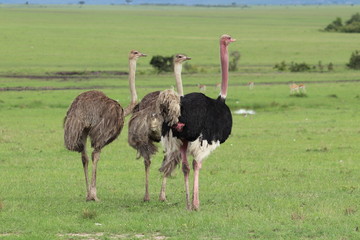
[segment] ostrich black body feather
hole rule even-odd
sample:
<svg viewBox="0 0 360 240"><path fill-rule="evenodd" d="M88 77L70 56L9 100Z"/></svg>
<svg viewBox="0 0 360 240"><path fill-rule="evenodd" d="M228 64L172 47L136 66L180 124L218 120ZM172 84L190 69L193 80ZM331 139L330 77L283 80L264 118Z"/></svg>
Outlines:
<svg viewBox="0 0 360 240"><path fill-rule="evenodd" d="M165 136L170 130L175 137L192 142L200 137L200 141L205 140L211 145L213 141L222 143L225 142L231 133L232 125L232 118L231 111L220 96L216 99L210 98L201 93L190 93L181 98L181 115L178 121L185 124L181 131L171 128L167 124L163 124L162 131L162 135Z"/></svg>

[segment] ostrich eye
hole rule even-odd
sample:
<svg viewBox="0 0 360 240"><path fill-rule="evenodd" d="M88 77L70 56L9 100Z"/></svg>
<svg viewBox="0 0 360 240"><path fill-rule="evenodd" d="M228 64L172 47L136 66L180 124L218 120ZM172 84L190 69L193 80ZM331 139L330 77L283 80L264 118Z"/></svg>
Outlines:
<svg viewBox="0 0 360 240"><path fill-rule="evenodd" d="M138 54L137 50L136 52L135 50L134 54Z"/></svg>
<svg viewBox="0 0 360 240"><path fill-rule="evenodd" d="M179 56L179 58L182 58L182 56Z"/></svg>

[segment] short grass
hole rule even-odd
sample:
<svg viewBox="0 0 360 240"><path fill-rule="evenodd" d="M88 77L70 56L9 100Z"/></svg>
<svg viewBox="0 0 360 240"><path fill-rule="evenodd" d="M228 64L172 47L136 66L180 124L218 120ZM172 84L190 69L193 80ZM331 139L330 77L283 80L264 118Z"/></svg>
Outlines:
<svg viewBox="0 0 360 240"><path fill-rule="evenodd" d="M359 111L360 97L358 82L335 82L335 80L358 80L358 72L339 67L330 73L278 73L271 70L272 63L290 59L307 61L330 60L340 66L346 61L352 49L358 46L358 35L347 35L323 33L316 31L337 16L346 18L359 7L267 7L244 9L191 8L183 7L88 7L78 8L66 6L29 8L16 6L0 6L0 25L2 32L1 43L0 68L1 74L30 75L44 75L48 72L79 70L126 70L126 55L129 49L135 48L148 53L170 54L184 51L194 58L191 63L212 69L208 73L184 74L185 92L197 91L196 83L208 84L206 95L216 97L219 91L212 86L219 82L217 37L226 31L240 40L230 46L243 52L240 71L231 74L227 103L233 111L242 108L255 110L256 114L251 116L233 115L234 124L231 137L204 162L200 178L201 211L197 212L186 212L183 178L180 168L168 182L168 201L164 203L157 201L162 175L157 171L162 159L161 153L155 156L151 167L150 192L152 200L147 203L142 202L144 190L144 168L141 160L135 160L136 152L127 145L127 126L116 141L103 149L98 169L98 195L102 202L86 202L84 177L79 154L67 151L63 145L62 121L70 103L83 89L70 89L59 91L1 91L0 96L0 234L0 239L260 239L320 239L347 240L360 238L360 186L359 161L360 117ZM105 93L125 106L129 101L126 76L106 76L102 78L58 79L0 78L1 87L82 87L86 89L102 86ZM140 59L138 68L137 83L140 98L148 92L173 86L172 74L153 75L147 62ZM306 82L307 94L302 97L290 96L287 82ZM249 90L246 85L247 81L255 81L255 89ZM298 23L295 27L286 25L285 18ZM269 26L278 31L277 35L270 34ZM209 26L208 21L215 23Z"/></svg>

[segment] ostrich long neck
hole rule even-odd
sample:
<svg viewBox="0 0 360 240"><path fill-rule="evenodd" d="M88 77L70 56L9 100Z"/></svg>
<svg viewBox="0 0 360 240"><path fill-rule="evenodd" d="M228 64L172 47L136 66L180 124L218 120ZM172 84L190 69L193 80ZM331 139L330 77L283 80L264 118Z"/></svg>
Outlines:
<svg viewBox="0 0 360 240"><path fill-rule="evenodd" d="M135 104L137 100L137 94L135 84L135 80L136 64L136 60L132 59L130 60L129 61L129 82L131 97L131 104Z"/></svg>
<svg viewBox="0 0 360 240"><path fill-rule="evenodd" d="M226 99L228 86L228 68L229 64L228 57L228 50L226 45L221 43L220 46L220 55L221 65L222 77L221 88L221 92L220 94L222 99Z"/></svg>
<svg viewBox="0 0 360 240"><path fill-rule="evenodd" d="M136 104L137 100L137 96L135 84L135 80L136 64L136 60L134 59L130 59L129 62L129 82L131 97L131 101L129 105L125 110L125 116L129 115L132 111Z"/></svg>
<svg viewBox="0 0 360 240"><path fill-rule="evenodd" d="M183 89L181 74L182 70L182 64L180 63L175 63L174 66L175 79L176 78L177 91L180 96L184 96Z"/></svg>

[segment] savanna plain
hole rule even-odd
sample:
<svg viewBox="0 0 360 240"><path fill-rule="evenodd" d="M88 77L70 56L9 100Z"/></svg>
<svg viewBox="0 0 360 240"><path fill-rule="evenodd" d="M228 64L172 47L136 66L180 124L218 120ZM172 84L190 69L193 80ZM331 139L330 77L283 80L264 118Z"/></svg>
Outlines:
<svg viewBox="0 0 360 240"><path fill-rule="evenodd" d="M320 30L337 17L346 19L360 10L360 6L268 6L225 8L169 6L84 6L0 5L0 239L261 239L326 239L341 240L360 239L360 81L360 72L346 67L352 52L360 49L360 34L328 33ZM215 98L220 91L214 87L220 80L218 38L225 32L238 40L230 45L229 52L237 51L241 54L237 70L230 72L229 89L227 103L233 112L233 129L230 138L205 160L200 175L200 211L189 212L185 208L185 192L181 168L168 181L166 202L157 201L162 178L158 170L162 160L162 150L153 158L150 177L150 202L143 202L144 186L144 166L142 160L136 160L136 152L127 144L127 120L119 138L103 149L98 167L97 185L100 202L86 202L84 177L80 155L65 149L63 142L63 119L70 104L75 97L86 90L97 89L126 106L130 101L127 76L128 66L127 54L133 48L149 55L138 60L136 82L139 98L152 91L170 88L175 85L173 73L157 74L149 63L153 55L170 56L177 53L184 53L193 58L183 73L184 93L199 91L198 84L207 85L206 95ZM282 62L305 62L314 66L333 64L333 69L314 70L298 73L276 71L273 65ZM293 83L306 85L306 94L290 95L289 86ZM244 116L235 114L238 109L254 110L256 114ZM249 90L248 82L254 82L254 88Z"/></svg>

